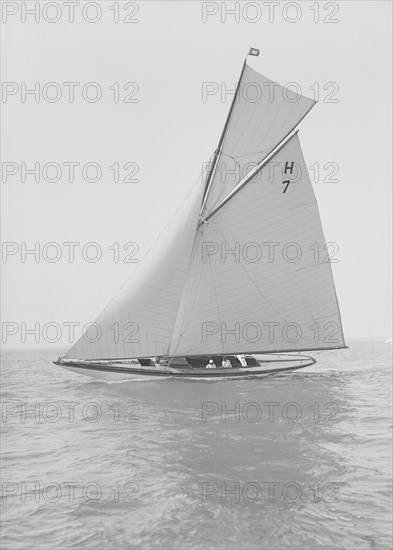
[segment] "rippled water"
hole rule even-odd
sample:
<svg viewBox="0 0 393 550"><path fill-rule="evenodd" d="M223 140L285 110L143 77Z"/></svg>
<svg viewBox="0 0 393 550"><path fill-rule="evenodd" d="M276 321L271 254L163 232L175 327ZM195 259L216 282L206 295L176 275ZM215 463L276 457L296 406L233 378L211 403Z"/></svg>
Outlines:
<svg viewBox="0 0 393 550"><path fill-rule="evenodd" d="M318 364L303 371L258 379L218 381L148 380L111 383L101 382L62 370L50 363L59 352L8 352L3 355L3 411L2 424L3 480L2 547L12 549L76 548L281 549L289 548L358 549L391 548L391 346L380 343L353 343L349 350L318 353Z"/></svg>

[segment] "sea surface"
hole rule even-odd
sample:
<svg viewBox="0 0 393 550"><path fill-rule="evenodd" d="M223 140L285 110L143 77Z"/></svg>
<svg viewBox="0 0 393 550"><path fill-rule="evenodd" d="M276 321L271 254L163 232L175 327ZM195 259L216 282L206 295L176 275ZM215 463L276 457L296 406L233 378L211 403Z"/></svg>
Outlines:
<svg viewBox="0 0 393 550"><path fill-rule="evenodd" d="M301 371L255 379L206 381L168 380L149 380L108 383L66 371L52 364L62 350L5 352L2 357L2 549L290 549L388 549L392 547L391 446L392 412L391 408L392 346L379 342L354 342L349 349L314 354L319 363Z"/></svg>

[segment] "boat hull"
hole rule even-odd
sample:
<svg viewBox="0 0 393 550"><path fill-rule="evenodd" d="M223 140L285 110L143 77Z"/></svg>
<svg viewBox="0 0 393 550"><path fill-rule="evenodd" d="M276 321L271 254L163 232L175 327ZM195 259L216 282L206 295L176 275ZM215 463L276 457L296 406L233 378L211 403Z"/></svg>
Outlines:
<svg viewBox="0 0 393 550"><path fill-rule="evenodd" d="M313 365L316 361L312 357L306 356L296 356L285 358L281 355L276 359L267 359L257 360L257 366L236 368L214 368L210 369L202 368L173 368L169 369L151 368L148 369L135 366L114 365L106 364L74 362L72 364L60 362L55 362L55 364L69 371L93 377L98 379L110 381L115 381L139 379L176 378L212 380L267 376L272 374L301 369Z"/></svg>

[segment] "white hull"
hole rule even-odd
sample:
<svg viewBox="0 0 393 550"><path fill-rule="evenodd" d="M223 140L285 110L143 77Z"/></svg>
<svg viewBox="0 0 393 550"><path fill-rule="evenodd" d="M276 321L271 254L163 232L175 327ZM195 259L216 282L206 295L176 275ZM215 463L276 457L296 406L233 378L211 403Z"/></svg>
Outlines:
<svg viewBox="0 0 393 550"><path fill-rule="evenodd" d="M184 378L198 380L207 380L228 379L250 377L261 377L276 373L304 368L315 363L315 361L312 357L304 356L286 356L281 355L276 358L269 356L269 358L258 359L259 366L236 368L230 368L202 369L198 368L178 369L172 369L161 372L159 368L146 369L134 367L98 364L69 364L55 363L63 368L72 372L92 377L97 379L109 381L115 381L143 379Z"/></svg>
<svg viewBox="0 0 393 550"><path fill-rule="evenodd" d="M144 374L134 374L126 373L110 372L100 369L95 370L93 369L85 370L87 369L66 365L59 365L66 370L80 374L98 379L110 381L118 381L130 379L145 379L148 377Z"/></svg>

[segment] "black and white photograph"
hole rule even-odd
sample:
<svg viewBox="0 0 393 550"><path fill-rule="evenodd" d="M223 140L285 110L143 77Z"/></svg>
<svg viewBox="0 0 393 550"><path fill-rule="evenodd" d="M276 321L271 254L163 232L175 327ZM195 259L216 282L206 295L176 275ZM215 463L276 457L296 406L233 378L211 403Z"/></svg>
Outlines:
<svg viewBox="0 0 393 550"><path fill-rule="evenodd" d="M1 550L390 550L393 544L392 445L392 0L205 1L201 0L1 0Z"/></svg>

